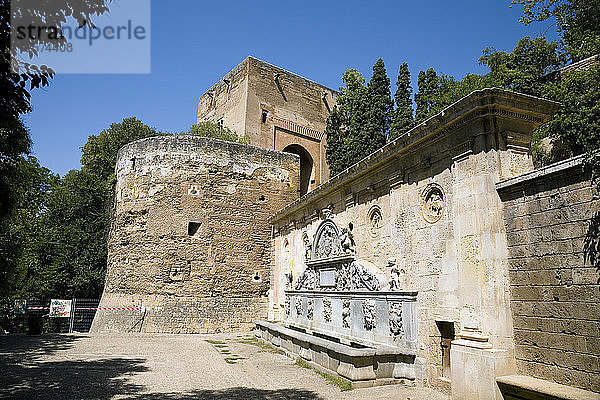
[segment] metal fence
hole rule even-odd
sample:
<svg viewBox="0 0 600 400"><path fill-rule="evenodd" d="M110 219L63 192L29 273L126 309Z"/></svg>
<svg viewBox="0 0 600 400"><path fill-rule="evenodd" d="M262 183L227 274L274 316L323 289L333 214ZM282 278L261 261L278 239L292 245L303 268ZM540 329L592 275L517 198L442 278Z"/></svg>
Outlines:
<svg viewBox="0 0 600 400"><path fill-rule="evenodd" d="M70 333L74 332L85 333L89 332L91 325L99 304L100 300L96 299L72 298L70 317L48 318L50 309L51 299L35 299L27 300L26 305L26 313L22 316L27 319L28 330L31 333L41 333L42 330L46 332L57 333Z"/></svg>

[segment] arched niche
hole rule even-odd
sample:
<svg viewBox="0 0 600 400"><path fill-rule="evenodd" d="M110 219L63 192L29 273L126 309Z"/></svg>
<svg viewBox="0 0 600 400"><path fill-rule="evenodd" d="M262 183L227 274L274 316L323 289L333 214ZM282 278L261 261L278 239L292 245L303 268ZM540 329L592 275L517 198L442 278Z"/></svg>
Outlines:
<svg viewBox="0 0 600 400"><path fill-rule="evenodd" d="M305 148L300 145L296 144L292 144L287 146L282 151L299 155L300 159L300 196L302 196L308 192L310 187L310 184L313 179L314 170L313 165L313 159L309 152Z"/></svg>

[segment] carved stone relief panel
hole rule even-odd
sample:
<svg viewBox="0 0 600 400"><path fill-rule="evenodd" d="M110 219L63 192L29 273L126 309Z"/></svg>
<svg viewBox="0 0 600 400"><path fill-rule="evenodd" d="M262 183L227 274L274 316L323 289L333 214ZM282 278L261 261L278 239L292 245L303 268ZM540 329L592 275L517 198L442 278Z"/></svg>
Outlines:
<svg viewBox="0 0 600 400"><path fill-rule="evenodd" d="M342 326L345 328L350 328L351 324L351 323L350 300L346 299L342 301Z"/></svg>
<svg viewBox="0 0 600 400"><path fill-rule="evenodd" d="M302 275L298 279L295 286L295 290L314 290L317 278L316 273L314 269L309 267L310 268L306 268Z"/></svg>
<svg viewBox="0 0 600 400"><path fill-rule="evenodd" d="M380 289L381 285L376 276L369 272L366 268L356 261L345 263L337 270L336 283L336 290L343 291L365 289L373 291L376 291Z"/></svg>
<svg viewBox="0 0 600 400"><path fill-rule="evenodd" d="M307 319L312 320L314 316L314 299L308 299L307 304Z"/></svg>
<svg viewBox="0 0 600 400"><path fill-rule="evenodd" d="M324 321L329 324L332 320L331 315L332 309L331 300L327 298L323 298L323 309Z"/></svg>
<svg viewBox="0 0 600 400"><path fill-rule="evenodd" d="M369 233L374 237L378 236L383 227L383 216L380 207L375 205L370 208L368 215L368 221Z"/></svg>
<svg viewBox="0 0 600 400"><path fill-rule="evenodd" d="M362 304L362 308L364 319L364 328L367 330L373 330L376 326L376 321L375 302L372 300L365 300Z"/></svg>
<svg viewBox="0 0 600 400"><path fill-rule="evenodd" d="M425 187L421 195L421 212L424 219L429 223L434 223L440 220L444 211L446 203L445 195L440 185L432 183Z"/></svg>
<svg viewBox="0 0 600 400"><path fill-rule="evenodd" d="M333 221L325 220L318 229L315 239L314 250L314 259L323 259L337 256L342 254L342 251L340 239L340 234L337 227Z"/></svg>
<svg viewBox="0 0 600 400"><path fill-rule="evenodd" d="M403 335L402 311L402 304L398 302L389 304L389 320L390 334L396 337Z"/></svg>
<svg viewBox="0 0 600 400"><path fill-rule="evenodd" d="M284 312L286 316L289 316L290 314L290 298L291 297L287 296L285 298Z"/></svg>
<svg viewBox="0 0 600 400"><path fill-rule="evenodd" d="M295 299L295 304L296 316L298 317L302 316L302 297L297 296Z"/></svg>

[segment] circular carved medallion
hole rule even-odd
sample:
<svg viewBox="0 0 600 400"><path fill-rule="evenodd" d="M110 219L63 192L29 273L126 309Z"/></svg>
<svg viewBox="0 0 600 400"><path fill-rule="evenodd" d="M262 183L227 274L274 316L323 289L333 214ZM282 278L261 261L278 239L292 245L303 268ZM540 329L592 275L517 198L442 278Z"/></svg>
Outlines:
<svg viewBox="0 0 600 400"><path fill-rule="evenodd" d="M421 197L421 210L423 218L429 223L434 223L440 220L443 214L445 207L445 196L440 185L432 183L427 185L423 191Z"/></svg>
<svg viewBox="0 0 600 400"><path fill-rule="evenodd" d="M369 231L372 236L377 236L383 227L383 218L381 210L379 206L373 205L369 211L368 215Z"/></svg>

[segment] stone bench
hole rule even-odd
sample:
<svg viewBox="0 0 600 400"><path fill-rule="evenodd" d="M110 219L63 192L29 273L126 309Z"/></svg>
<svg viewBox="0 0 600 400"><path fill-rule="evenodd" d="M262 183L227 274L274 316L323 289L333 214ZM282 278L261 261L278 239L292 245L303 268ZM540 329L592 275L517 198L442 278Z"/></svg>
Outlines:
<svg viewBox="0 0 600 400"><path fill-rule="evenodd" d="M264 321L256 321L256 336L276 347L281 348L291 357L298 356L310 363L314 367L325 372L337 374L351 381L354 387L365 387L400 382L422 382L424 378L422 361L417 358L414 350L384 345L357 343L349 345L324 338L327 332L315 332L311 334L287 327L280 323L275 323Z"/></svg>
<svg viewBox="0 0 600 400"><path fill-rule="evenodd" d="M600 393L596 393L544 380L522 375L510 375L496 378L496 381L505 400L600 400Z"/></svg>

